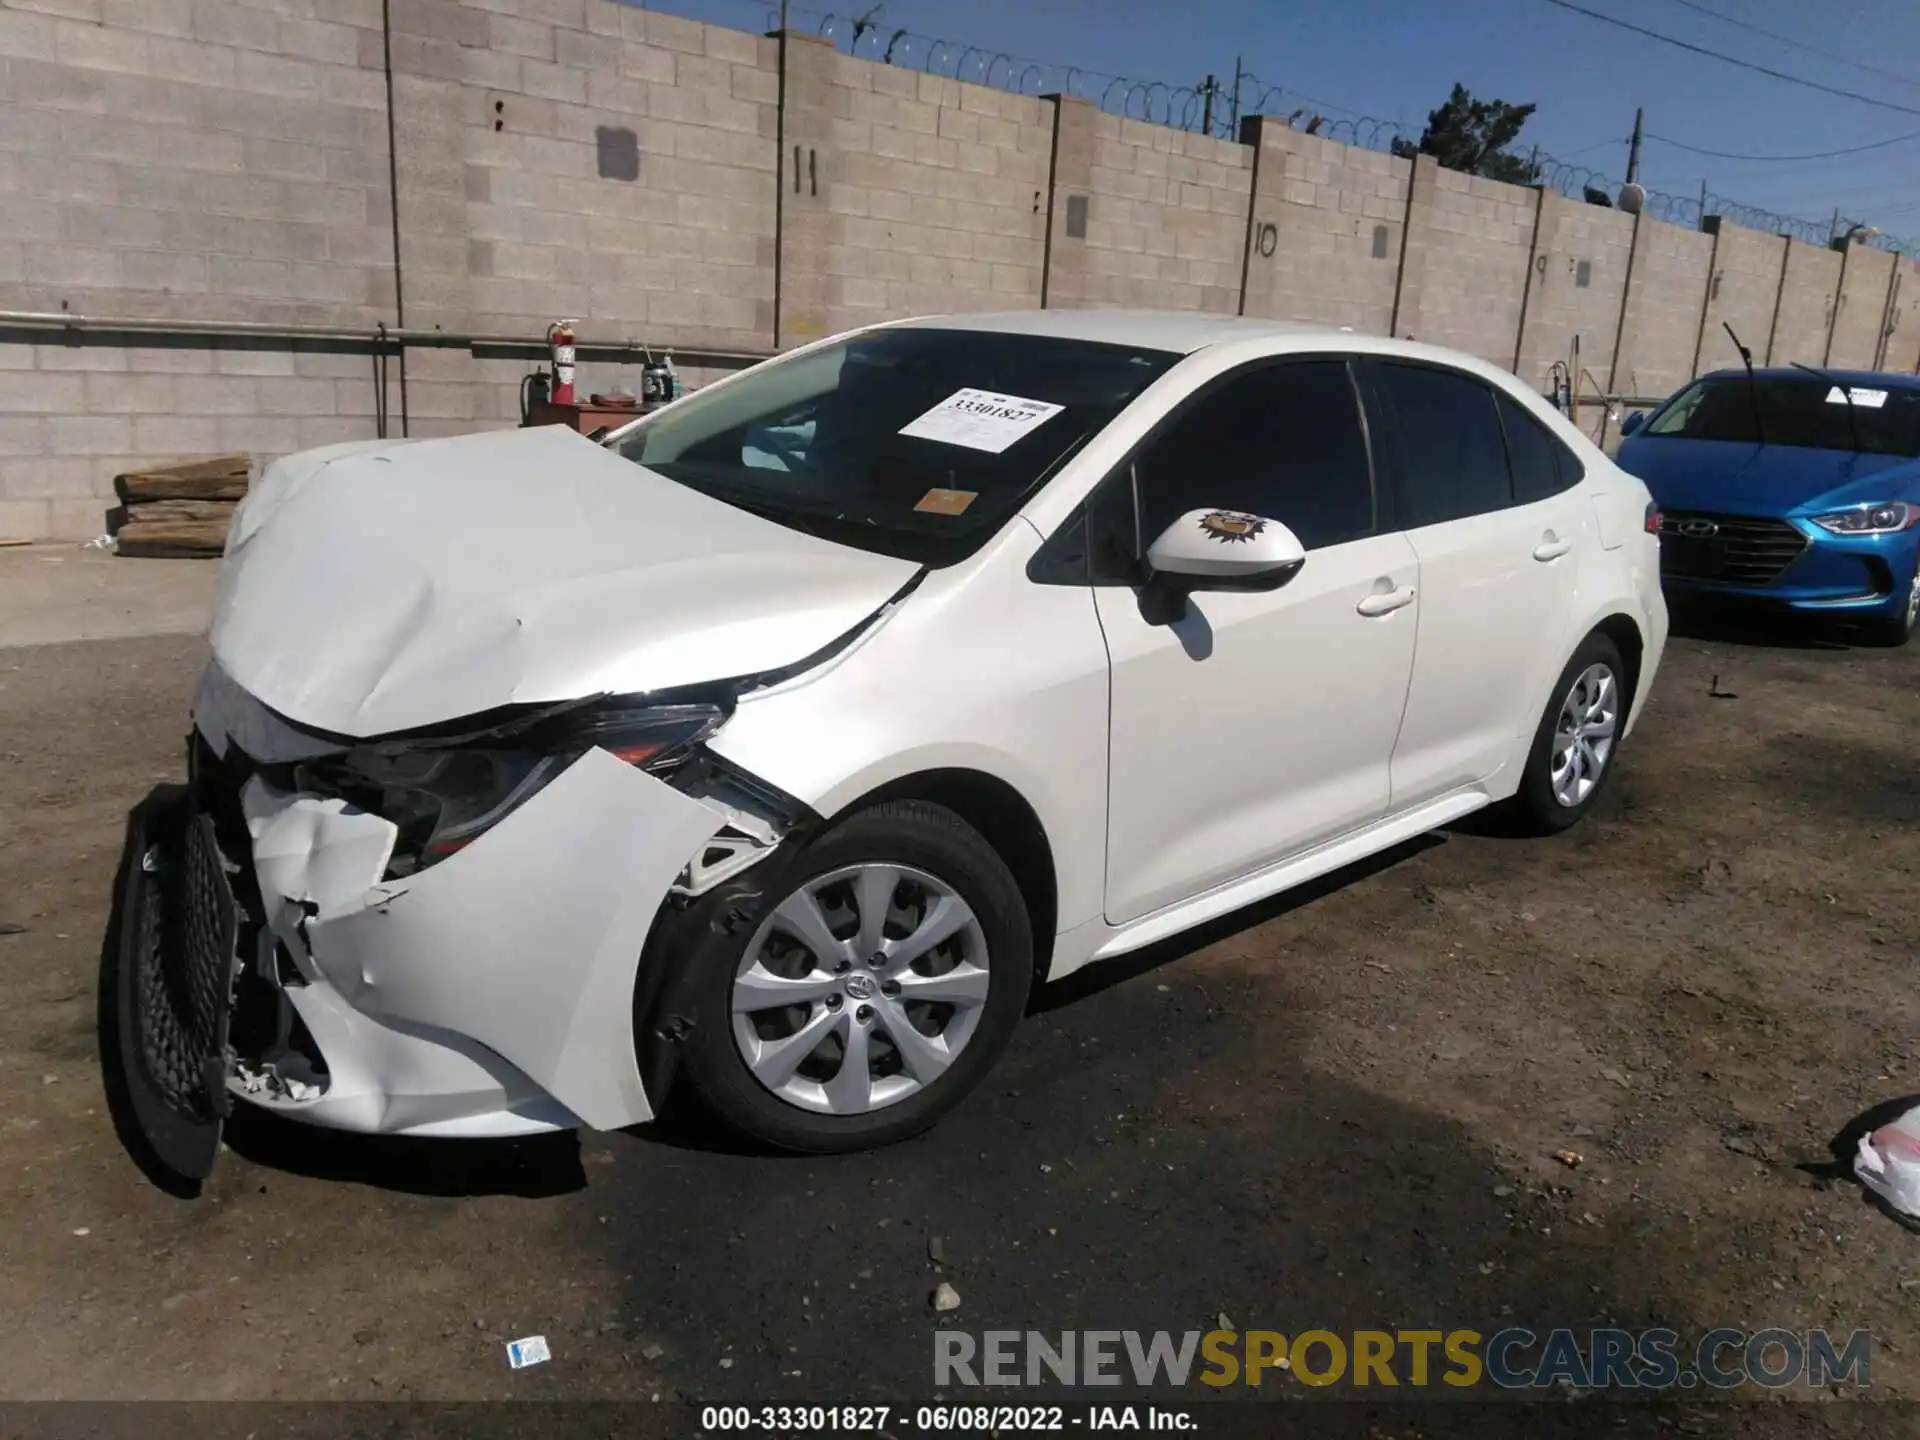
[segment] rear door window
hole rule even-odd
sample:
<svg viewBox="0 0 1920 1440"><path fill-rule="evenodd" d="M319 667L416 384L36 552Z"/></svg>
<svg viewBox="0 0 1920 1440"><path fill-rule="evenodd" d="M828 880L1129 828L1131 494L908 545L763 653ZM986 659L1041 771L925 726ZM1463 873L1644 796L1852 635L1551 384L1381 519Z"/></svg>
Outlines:
<svg viewBox="0 0 1920 1440"><path fill-rule="evenodd" d="M1506 443L1492 388L1474 376L1434 366L1383 361L1370 366L1374 387L1394 427L1401 464L1398 522L1401 529L1413 529L1507 508L1514 500Z"/></svg>

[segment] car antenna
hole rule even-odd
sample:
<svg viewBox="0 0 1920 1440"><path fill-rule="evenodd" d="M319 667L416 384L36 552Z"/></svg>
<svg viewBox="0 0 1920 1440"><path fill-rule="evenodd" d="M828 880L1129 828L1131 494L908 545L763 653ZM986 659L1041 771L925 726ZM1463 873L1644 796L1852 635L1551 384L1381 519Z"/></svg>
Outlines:
<svg viewBox="0 0 1920 1440"><path fill-rule="evenodd" d="M1855 416L1855 407L1850 386L1842 385L1837 379L1827 372L1799 362L1791 362L1793 366L1830 384L1842 397L1846 405L1850 443L1855 453L1861 450Z"/></svg>
<svg viewBox="0 0 1920 1440"><path fill-rule="evenodd" d="M1758 440L1763 447L1767 441L1750 349L1741 342L1728 321L1723 321L1723 326L1743 361L1746 373Z"/></svg>

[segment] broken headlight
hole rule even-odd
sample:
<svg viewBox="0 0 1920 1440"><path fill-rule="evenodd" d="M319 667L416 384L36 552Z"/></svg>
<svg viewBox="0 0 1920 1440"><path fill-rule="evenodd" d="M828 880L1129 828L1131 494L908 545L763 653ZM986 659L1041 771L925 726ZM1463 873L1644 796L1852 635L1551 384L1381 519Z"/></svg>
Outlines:
<svg viewBox="0 0 1920 1440"><path fill-rule="evenodd" d="M415 873L464 848L518 808L590 749L598 748L656 775L668 773L725 720L724 711L708 704L596 710L541 730L458 746L371 744L301 765L295 778L298 788L336 796L399 827L388 874L397 877Z"/></svg>

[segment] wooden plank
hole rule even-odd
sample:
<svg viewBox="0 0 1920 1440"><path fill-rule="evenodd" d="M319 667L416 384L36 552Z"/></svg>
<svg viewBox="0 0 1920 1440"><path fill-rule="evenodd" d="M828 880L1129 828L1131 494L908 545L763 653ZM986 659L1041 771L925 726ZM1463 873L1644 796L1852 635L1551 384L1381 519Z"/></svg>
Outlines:
<svg viewBox="0 0 1920 1440"><path fill-rule="evenodd" d="M126 557L156 557L179 556L218 557L224 550L228 526L226 521L182 520L176 521L127 522L117 533L117 554Z"/></svg>
<svg viewBox="0 0 1920 1440"><path fill-rule="evenodd" d="M130 503L126 509L126 523L139 523L177 521L216 521L229 524L238 505L235 501L201 499L169 499Z"/></svg>
<svg viewBox="0 0 1920 1440"><path fill-rule="evenodd" d="M141 476L163 476L181 478L225 477L234 473L246 473L250 465L250 457L243 453L231 453L226 455L163 466L147 467L126 473Z"/></svg>
<svg viewBox="0 0 1920 1440"><path fill-rule="evenodd" d="M115 476L114 485L117 496L125 503L170 499L238 500L246 494L251 463L246 455L230 455L207 460L127 472Z"/></svg>
<svg viewBox="0 0 1920 1440"><path fill-rule="evenodd" d="M223 479L183 478L148 475L123 474L115 478L114 487L119 500L128 505L160 500L191 499L237 501L245 496L249 483L245 475Z"/></svg>

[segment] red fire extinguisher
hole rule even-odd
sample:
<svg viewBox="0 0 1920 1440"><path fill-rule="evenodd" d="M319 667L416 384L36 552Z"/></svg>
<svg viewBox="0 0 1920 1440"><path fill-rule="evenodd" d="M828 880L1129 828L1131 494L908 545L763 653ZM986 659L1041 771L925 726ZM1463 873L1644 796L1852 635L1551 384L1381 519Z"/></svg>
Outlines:
<svg viewBox="0 0 1920 1440"><path fill-rule="evenodd" d="M575 321L561 320L551 325L547 334L551 351L553 380L551 402L558 405L571 405L575 398Z"/></svg>

